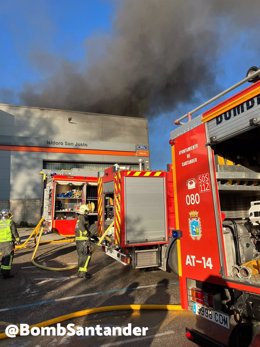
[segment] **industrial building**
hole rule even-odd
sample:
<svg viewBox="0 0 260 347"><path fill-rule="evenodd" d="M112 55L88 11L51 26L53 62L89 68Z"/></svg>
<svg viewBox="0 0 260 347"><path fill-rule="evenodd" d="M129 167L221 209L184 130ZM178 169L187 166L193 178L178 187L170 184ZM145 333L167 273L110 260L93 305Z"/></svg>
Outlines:
<svg viewBox="0 0 260 347"><path fill-rule="evenodd" d="M97 176L98 171L114 164L127 165L134 169L139 167L142 162L145 169L149 168L148 126L145 117L125 117L112 115L89 113L67 110L18 106L0 104L0 208L9 208L13 211L15 222L20 223L36 224L42 213L43 180L41 173L43 169L52 172L80 172L89 176Z"/></svg>

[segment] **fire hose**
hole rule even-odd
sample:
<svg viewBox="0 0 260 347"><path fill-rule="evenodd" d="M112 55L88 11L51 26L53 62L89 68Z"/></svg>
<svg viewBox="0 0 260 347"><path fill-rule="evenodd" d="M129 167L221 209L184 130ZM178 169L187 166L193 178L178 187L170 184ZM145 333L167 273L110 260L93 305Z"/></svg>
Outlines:
<svg viewBox="0 0 260 347"><path fill-rule="evenodd" d="M155 310L178 311L183 311L181 305L164 305L142 304L144 305L136 304L129 304L131 305L126 305L106 306L94 308L90 308L74 312L60 316L41 322L31 325L30 329L34 327L45 327L49 326L72 319L92 314L104 312L121 311L128 311ZM65 268L54 268L41 265L35 262L35 257L40 244L52 243L73 242L75 238L69 239L56 240L40 242L43 231L42 225L43 221L42 218L35 228L23 244L16 246L16 250L26 248L26 246L32 237L36 238L38 237L31 260L34 265L45 270L60 271L68 270L76 267L74 266L69 266ZM114 224L114 222L112 222L98 241L97 245L100 246L103 241ZM8 338L8 336L4 333L0 333L0 340ZM19 336L19 333L16 335Z"/></svg>
<svg viewBox="0 0 260 347"><path fill-rule="evenodd" d="M39 247L43 231L43 228L41 228L38 239L35 246L31 261L33 265L42 269L52 271L64 271L74 269L78 266L76 265L70 265L62 268L52 267L45 266L38 263L34 260L36 256L37 251ZM67 243L74 242L74 237L73 239L69 239L55 240L49 241L49 243L53 243L57 244L58 243L62 243L66 242ZM48 241L44 243L48 243Z"/></svg>
<svg viewBox="0 0 260 347"><path fill-rule="evenodd" d="M102 307L90 308L74 312L60 316L41 322L31 325L30 329L34 327L45 327L53 325L62 322L72 319L90 315L91 314L99 313L103 312L124 311L128 311L155 310L178 311L183 311L181 305L167 305L145 304L132 304L128 305L104 306ZM0 340L8 338L8 336L4 333L0 333ZM19 336L19 333L16 335Z"/></svg>
<svg viewBox="0 0 260 347"><path fill-rule="evenodd" d="M45 218L41 218L41 219L35 228L31 233L27 239L20 245L15 246L15 250L26 248L26 247L30 240L34 237L35 241L35 246L31 260L32 264L39 268L46 270L53 271L64 271L73 269L77 268L77 265L71 265L61 268L54 267L50 267L43 265L40 264L35 261L36 255L37 252L40 245L45 244L54 244L67 243L71 243L75 241L75 238L67 238L58 240L42 241L41 243L41 239L43 232L42 224ZM114 225L114 221L112 221L112 222L103 234L99 239L99 241L95 245L100 246L103 241L106 237L108 233L113 226Z"/></svg>
<svg viewBox="0 0 260 347"><path fill-rule="evenodd" d="M42 224L45 218L41 218L41 219L37 225L26 240L20 245L15 246L15 250L19 250L27 247L27 245L32 238L34 237L35 242L35 246L31 260L32 264L40 268L45 270L56 271L64 271L73 269L77 267L77 265L71 265L66 267L60 268L51 267L45 266L40 264L35 261L36 254L40 245L45 244L54 244L67 243L71 243L75 241L74 237L69 239L68 238L57 240L41 241L41 239L43 232Z"/></svg>

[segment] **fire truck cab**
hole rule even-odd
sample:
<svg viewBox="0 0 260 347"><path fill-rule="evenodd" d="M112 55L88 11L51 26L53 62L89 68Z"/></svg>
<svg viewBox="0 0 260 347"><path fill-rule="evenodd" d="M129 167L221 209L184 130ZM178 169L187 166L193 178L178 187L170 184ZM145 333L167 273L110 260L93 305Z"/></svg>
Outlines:
<svg viewBox="0 0 260 347"><path fill-rule="evenodd" d="M187 115L188 120L184 124L176 123L181 125L171 132L170 142L172 151L176 229L180 231L177 242L178 254L178 267L182 304L184 308L192 310L196 316L196 328L188 332L189 337L199 344L207 346L213 345L246 347L259 330L260 324L260 161L260 82L256 82L243 90L228 98L194 119ZM206 335L210 336L205 344L201 342Z"/></svg>

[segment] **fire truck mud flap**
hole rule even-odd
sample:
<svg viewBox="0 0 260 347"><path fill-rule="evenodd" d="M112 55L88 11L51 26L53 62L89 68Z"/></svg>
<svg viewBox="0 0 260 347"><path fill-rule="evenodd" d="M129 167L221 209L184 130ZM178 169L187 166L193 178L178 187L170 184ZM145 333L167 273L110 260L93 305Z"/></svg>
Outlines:
<svg viewBox="0 0 260 347"><path fill-rule="evenodd" d="M174 273L178 275L178 262L177 245L177 240L175 240L172 244L169 251L168 255L168 259L167 264L169 269Z"/></svg>

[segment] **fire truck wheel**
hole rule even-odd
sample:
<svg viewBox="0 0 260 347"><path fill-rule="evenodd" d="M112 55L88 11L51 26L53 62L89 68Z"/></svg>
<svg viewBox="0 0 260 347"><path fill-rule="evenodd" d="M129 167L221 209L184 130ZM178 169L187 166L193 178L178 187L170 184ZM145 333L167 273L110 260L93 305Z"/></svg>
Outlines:
<svg viewBox="0 0 260 347"><path fill-rule="evenodd" d="M177 243L175 240L171 247L169 252L168 259L168 265L170 269L173 273L178 274L178 262L177 247Z"/></svg>

